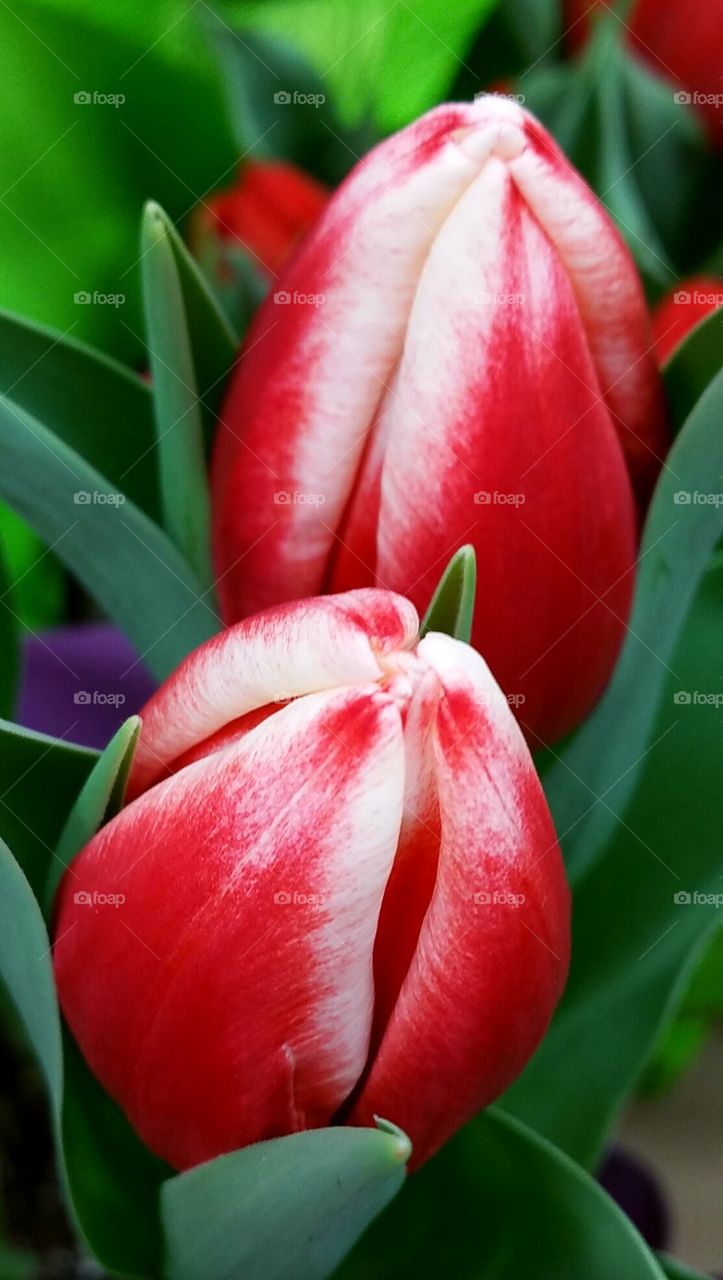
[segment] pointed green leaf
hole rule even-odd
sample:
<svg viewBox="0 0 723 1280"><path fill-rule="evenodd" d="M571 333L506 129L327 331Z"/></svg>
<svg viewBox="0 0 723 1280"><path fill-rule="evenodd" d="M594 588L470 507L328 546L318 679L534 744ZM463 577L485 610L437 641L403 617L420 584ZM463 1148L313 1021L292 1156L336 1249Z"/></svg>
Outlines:
<svg viewBox="0 0 723 1280"><path fill-rule="evenodd" d="M13 849L21 868L38 896L42 893L56 844L74 797L83 785L98 757L97 752L52 738L0 720L0 835Z"/></svg>
<svg viewBox="0 0 723 1280"><path fill-rule="evenodd" d="M441 632L470 643L476 590L476 561L474 549L470 544L459 549L450 561L441 579L421 625L420 632L422 636L431 631Z"/></svg>
<svg viewBox="0 0 723 1280"><path fill-rule="evenodd" d="M177 548L195 570L205 587L211 582L209 501L206 474L202 416L181 285L164 218L156 206L149 204L144 211L141 239L141 254L146 335L152 382L163 525Z"/></svg>
<svg viewBox="0 0 723 1280"><path fill-rule="evenodd" d="M248 1147L195 1168L165 1182L160 1201L167 1242L165 1277L170 1280L252 1280L325 1280L368 1225L398 1191L403 1182L411 1145L400 1131L389 1125L377 1130L340 1127L302 1132Z"/></svg>
<svg viewBox="0 0 723 1280"><path fill-rule="evenodd" d="M0 309L0 393L24 411L43 422L56 436L105 476L111 487L120 490L154 520L160 507L153 445L154 435L149 386L118 362L67 336Z"/></svg>
<svg viewBox="0 0 723 1280"><path fill-rule="evenodd" d="M117 813L122 805L127 780L141 725L140 717L132 716L120 727L94 765L68 816L56 849L56 857L50 865L46 890L46 917L50 916L53 900L63 874L78 852L104 823Z"/></svg>
<svg viewBox="0 0 723 1280"><path fill-rule="evenodd" d="M617 766L601 805L623 815L605 841L604 852L584 877L577 876L573 912L575 942L568 987L542 1046L503 1100L505 1106L589 1168L595 1167L615 1119L636 1084L665 1025L683 997L713 932L720 927L720 832L723 827L723 790L720 785L721 732L720 717L720 638L723 633L723 558L721 554L706 576L680 642L673 653L651 739L635 762L636 782L633 797L623 809L617 793L627 791L626 758ZM599 746L602 753L619 751L616 728L609 724L607 743Z"/></svg>
<svg viewBox="0 0 723 1280"><path fill-rule="evenodd" d="M443 1276L461 1280L593 1280L662 1280L662 1270L628 1219L594 1180L552 1145L498 1109L489 1109L454 1137L431 1161L409 1179L399 1196L373 1224L335 1276L335 1280L433 1280Z"/></svg>
<svg viewBox="0 0 723 1280"><path fill-rule="evenodd" d="M51 1101L54 1128L67 1200L83 1237L104 1266L115 1273L151 1279L159 1274L160 1239L157 1203L160 1180L170 1172L144 1149L119 1111L94 1080L69 1038L63 1036L55 991L50 942L39 907L20 868L5 845L0 840L0 975L24 1026L45 1081Z"/></svg>
<svg viewBox="0 0 723 1280"><path fill-rule="evenodd" d="M723 411L723 370L699 399L669 454L650 507L641 546L634 606L622 654L603 698L593 713L545 771L545 788L557 827L569 852L569 866L574 876L579 875L597 858L635 786L653 731L655 717L678 638L723 526L723 433L720 428Z"/></svg>
<svg viewBox="0 0 723 1280"><path fill-rule="evenodd" d="M129 501L109 484L108 480L47 427L6 400L0 399L0 436L3 448L3 464L0 474L0 495L25 519L73 571L104 610L122 628L157 676L163 678L195 647L218 629L218 620L207 593L177 549L134 503Z"/></svg>
<svg viewBox="0 0 723 1280"><path fill-rule="evenodd" d="M230 115L242 155L272 156L293 163L333 185L337 183L376 138L362 136L360 131L347 131L337 118L330 100L330 87L285 30L272 32L213 11L206 5L204 19L210 42L217 55L226 87Z"/></svg>
<svg viewBox="0 0 723 1280"><path fill-rule="evenodd" d="M236 333L226 317L206 279L164 210L154 202L147 202L143 217L155 225L152 238L164 234L168 245L173 253L183 304L197 387L206 426L206 436L210 437L225 389L225 381L237 357L239 341Z"/></svg>

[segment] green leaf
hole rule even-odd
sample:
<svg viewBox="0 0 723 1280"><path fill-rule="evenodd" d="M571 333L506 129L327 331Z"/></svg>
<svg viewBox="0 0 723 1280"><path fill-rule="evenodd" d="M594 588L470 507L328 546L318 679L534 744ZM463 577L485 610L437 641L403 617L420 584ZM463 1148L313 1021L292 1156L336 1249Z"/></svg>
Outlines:
<svg viewBox="0 0 723 1280"><path fill-rule="evenodd" d="M46 892L46 917L50 916L53 900L63 874L81 848L87 843L99 828L119 811L122 805L126 784L141 726L140 718L132 715L117 731L94 765L69 814L58 843L55 860L50 864Z"/></svg>
<svg viewBox="0 0 723 1280"><path fill-rule="evenodd" d="M411 1145L401 1131L386 1125L378 1130L340 1127L302 1132L257 1144L216 1159L172 1178L162 1188L161 1203L167 1241L166 1280L234 1280L297 1280L325 1280L365 1228L398 1191L403 1182Z"/></svg>
<svg viewBox="0 0 723 1280"><path fill-rule="evenodd" d="M706 388L723 366L723 311L714 311L697 324L675 350L665 366L663 373L667 403L673 431L678 432Z"/></svg>
<svg viewBox="0 0 723 1280"><path fill-rule="evenodd" d="M474 549L470 544L459 549L451 559L436 589L421 626L420 633L423 637L428 631L442 632L468 643L470 642L476 590L476 561Z"/></svg>
<svg viewBox="0 0 723 1280"><path fill-rule="evenodd" d="M268 290L268 280L264 277L257 261L240 243L210 234L204 237L194 247L199 265L206 281L218 300L229 323L240 337L244 336L253 317Z"/></svg>
<svg viewBox="0 0 723 1280"><path fill-rule="evenodd" d="M45 423L63 442L104 475L111 486L120 490L153 519L157 518L159 507L150 388L135 374L107 356L63 334L0 310L0 393L25 412Z"/></svg>
<svg viewBox="0 0 723 1280"><path fill-rule="evenodd" d="M59 1112L62 1102L63 1074L61 1032L50 957L50 945L40 910L24 875L4 842L0 840L0 910L2 914L2 927L0 931L0 975L21 1018L31 1046L38 1062L55 1109Z"/></svg>
<svg viewBox="0 0 723 1280"><path fill-rule="evenodd" d="M634 789L654 732L654 721L667 675L674 673L673 652L723 525L723 502L697 502L699 495L708 495L723 470L723 432L719 429L723 410L723 371L718 374L697 403L669 453L649 511L641 546L634 606L621 657L606 692L593 713L545 770L545 788L573 876L579 876L597 859Z"/></svg>
<svg viewBox="0 0 723 1280"><path fill-rule="evenodd" d="M336 1274L336 1280L436 1280L443 1275L459 1280L594 1280L662 1280L663 1272L628 1219L597 1183L542 1138L498 1110L488 1110L455 1136L432 1160L410 1178L402 1192L371 1228Z"/></svg>
<svg viewBox="0 0 723 1280"><path fill-rule="evenodd" d="M217 54L227 89L229 109L242 155L269 156L292 162L334 186L377 138L344 128L336 117L330 101L330 87L284 30L275 33L234 21L233 15L225 11L223 16L206 9L206 27Z"/></svg>
<svg viewBox="0 0 723 1280"><path fill-rule="evenodd" d="M517 0L492 4L490 16L457 71L455 81L449 92L443 95L448 100L457 101L470 98L477 92L487 89L492 84L517 76L521 76L519 88L525 91L525 75L532 66L537 68L550 62L559 50L562 33L562 13L556 3L542 3L538 0Z"/></svg>
<svg viewBox="0 0 723 1280"><path fill-rule="evenodd" d="M712 934L720 924L720 912L706 895L721 895L720 832L723 827L723 790L720 785L721 708L692 700L695 691L720 697L720 638L723 633L723 556L719 556L706 576L674 654L648 748L642 748L634 796L623 811L616 794L628 781L613 785L630 763L619 755L618 728L609 723L607 740L598 749L618 760L619 774L613 773L606 801L621 816L608 835L603 855L576 884L573 909L574 933L573 960L567 989L543 1045L503 1101L505 1106L587 1166L595 1166L616 1116L635 1085L665 1025L681 1001ZM691 702L675 700L680 689L691 693Z"/></svg>
<svg viewBox="0 0 723 1280"><path fill-rule="evenodd" d="M41 912L25 877L4 843L0 842L0 975L22 1021L47 1086L66 1195L79 1228L89 1246L107 1269L129 1276L154 1277L159 1273L160 1234L156 1205L160 1181L169 1171L151 1156L133 1134L126 1120L94 1081L68 1036L64 1042L54 984L50 943Z"/></svg>
<svg viewBox="0 0 723 1280"><path fill-rule="evenodd" d="M158 462L164 527L180 552L193 567L204 586L211 582L208 488L206 478L202 417L183 295L174 253L169 240L166 220L158 207L150 203L143 214L141 248L144 304L149 361L152 375Z"/></svg>
<svg viewBox="0 0 723 1280"><path fill-rule="evenodd" d="M370 120L384 133L400 128L446 97L451 84L484 22L495 5L494 0L460 0L452 6L445 0L415 0L415 4L390 4L385 0L358 0L353 4L341 4L336 0L237 0L224 7L224 15L238 28L283 38L295 44L322 77L343 122L355 126ZM305 91L305 79L278 83L277 89Z"/></svg>
<svg viewBox="0 0 723 1280"><path fill-rule="evenodd" d="M210 438L222 401L226 381L238 354L238 336L224 314L205 278L164 210L154 202L147 202L144 211L144 223L149 239L149 247L160 241L173 255L176 276L183 306L200 402L204 417L206 433Z"/></svg>
<svg viewBox="0 0 723 1280"><path fill-rule="evenodd" d="M14 850L21 867L37 896L41 895L58 839L74 797L84 784L98 756L97 752L48 737L0 720L0 835Z"/></svg>
<svg viewBox="0 0 723 1280"><path fill-rule="evenodd" d="M161 1274L163 1242L160 1221L159 1198L162 1182L174 1172L149 1152L133 1130L123 1113L104 1091L87 1066L70 1034L64 1027L65 1083L62 1144L70 1198L81 1231L93 1252L108 1270L127 1276L155 1279Z"/></svg>
<svg viewBox="0 0 723 1280"><path fill-rule="evenodd" d="M58 624L65 615L65 572L55 556L46 548L36 533L5 504L0 504L0 539L7 563L9 577L12 581L13 609L17 615L18 625L30 631L36 631Z"/></svg>
<svg viewBox="0 0 723 1280"><path fill-rule="evenodd" d="M658 1258L664 1273L671 1280L708 1280L708 1278L690 1268L678 1260L666 1254L659 1254Z"/></svg>
<svg viewBox="0 0 723 1280"><path fill-rule="evenodd" d="M44 425L9 402L0 400L0 429L4 452L0 484L0 495L22 516L70 567L108 615L122 628L159 679L167 675L185 655L217 630L218 620L201 584L171 542L138 507L110 487L106 478Z"/></svg>
<svg viewBox="0 0 723 1280"><path fill-rule="evenodd" d="M152 193L179 223L193 205L233 167L237 153L228 127L216 69L199 33L198 7L185 0L125 0L119 5L99 5L93 0L26 0L21 12L0 4L0 46L3 51L4 143L0 157L0 239L3 249L0 295L4 305L135 361L143 355L136 227L142 202ZM118 306L98 301L79 306L74 300L76 293L125 296L125 302ZM123 94L124 102L86 101L91 94Z"/></svg>

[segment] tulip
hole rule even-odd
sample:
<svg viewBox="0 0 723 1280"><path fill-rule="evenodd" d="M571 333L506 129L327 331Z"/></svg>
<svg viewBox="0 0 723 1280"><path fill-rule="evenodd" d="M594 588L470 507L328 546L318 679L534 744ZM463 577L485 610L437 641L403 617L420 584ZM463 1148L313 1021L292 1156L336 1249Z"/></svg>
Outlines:
<svg viewBox="0 0 723 1280"><path fill-rule="evenodd" d="M515 697L531 741L552 740L574 726L595 703L614 665L629 610L636 542L633 484L647 496L666 448L660 387L643 296L631 257L603 208L542 127L516 103L493 95L435 109L370 152L338 190L255 318L232 378L216 440L213 464L214 549L223 615L228 623L292 598L370 585L399 591L424 610L451 552L470 541L476 550L480 581L472 638L507 694Z"/></svg>
<svg viewBox="0 0 723 1280"><path fill-rule="evenodd" d="M723 282L712 276L695 276L679 283L674 290L659 302L653 313L653 331L658 359L661 365L665 363L697 324L723 305Z"/></svg>
<svg viewBox="0 0 723 1280"><path fill-rule="evenodd" d="M224 631L190 655L147 704L126 806L91 840L66 873L59 895L54 956L61 1008L91 1068L153 1151L179 1169L256 1141L334 1123L369 1125L381 1114L410 1133L417 1165L516 1076L544 1033L564 981L568 960L568 892L551 819L521 731L481 657L460 641L432 632L419 641L417 613L407 600L372 588L280 607Z"/></svg>
<svg viewBox="0 0 723 1280"><path fill-rule="evenodd" d="M697 110L705 124L711 141L719 147L723 143L723 89L721 83L720 51L723 46L723 0L706 0L702 7L698 0L634 0L625 22L631 47L653 73L676 86L682 104L688 103ZM566 0L566 15L569 26L568 38L571 48L577 48L583 43L588 33L590 18L596 8L610 13L611 4L600 0Z"/></svg>
<svg viewBox="0 0 723 1280"><path fill-rule="evenodd" d="M267 277L275 277L307 229L311 226L327 202L329 193L325 187L302 170L285 161L247 161L232 187L210 195L194 212L189 231L189 243L200 259L218 258L217 270L223 273L226 250L237 245L250 254L257 268Z"/></svg>

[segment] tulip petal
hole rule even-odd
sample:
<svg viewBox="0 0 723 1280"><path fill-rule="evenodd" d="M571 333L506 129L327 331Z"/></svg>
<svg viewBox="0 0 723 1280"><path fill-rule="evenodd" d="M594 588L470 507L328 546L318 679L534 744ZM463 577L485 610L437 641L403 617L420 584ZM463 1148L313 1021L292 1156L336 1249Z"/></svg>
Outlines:
<svg viewBox="0 0 723 1280"><path fill-rule="evenodd" d="M441 826L441 845L437 880L414 956L378 1052L350 1118L351 1123L370 1123L374 1114L382 1114L405 1128L414 1145L413 1164L423 1163L448 1136L509 1085L541 1039L564 983L569 953L569 897L556 838L536 773L519 729L480 656L459 642L432 632L419 645L419 655L436 672L443 687L436 724L435 747Z"/></svg>
<svg viewBox="0 0 723 1280"><path fill-rule="evenodd" d="M284 600L321 591L328 561L382 399L400 355L419 274L434 239L454 205L497 144L517 106L495 98L488 103L449 104L436 109L378 146L354 169L291 262L276 293L266 299L248 335L222 415L213 462L214 545L222 612L228 622ZM461 145L474 128L476 147Z"/></svg>
<svg viewBox="0 0 723 1280"><path fill-rule="evenodd" d="M180 757L248 712L307 693L349 683L375 681L382 675L378 655L410 646L416 638L419 619L412 605L401 597L379 590L359 590L340 596L298 602L255 617L217 635L191 653L147 703L141 714L143 727L130 778L129 795L134 797L170 772Z"/></svg>
<svg viewBox="0 0 723 1280"><path fill-rule="evenodd" d="M382 898L399 837L404 779L402 727L397 703L376 686L364 685L301 698L267 719L238 744L187 767L128 806L82 851L62 887L55 950L56 973L63 1011L91 1067L152 1150L180 1169L257 1140L328 1123L357 1081L367 1058L373 1010L373 945ZM79 885L85 894L122 894L126 900L116 908L76 900Z"/></svg>
<svg viewBox="0 0 723 1280"><path fill-rule="evenodd" d="M505 162L493 156L453 209L426 260L409 321L404 352L382 410L387 445L382 468L375 568L379 581L409 596L421 611L428 604L448 555L467 541L476 549L479 580L472 637L505 692L516 697L531 739L555 740L579 721L596 701L614 665L629 610L635 552L635 517L631 488L621 448L600 392L570 281L554 248L523 202ZM331 589L353 586L358 571L355 555L337 558ZM349 524L344 539L353 554L365 530ZM445 314L442 331L435 321Z"/></svg>
<svg viewBox="0 0 723 1280"><path fill-rule="evenodd" d="M600 201L575 170L553 139L532 116L527 115L526 131L531 143L508 167L528 207L549 236L570 278L605 402L612 413L637 492L645 499L649 497L669 445L662 392L648 313L642 287L628 249Z"/></svg>

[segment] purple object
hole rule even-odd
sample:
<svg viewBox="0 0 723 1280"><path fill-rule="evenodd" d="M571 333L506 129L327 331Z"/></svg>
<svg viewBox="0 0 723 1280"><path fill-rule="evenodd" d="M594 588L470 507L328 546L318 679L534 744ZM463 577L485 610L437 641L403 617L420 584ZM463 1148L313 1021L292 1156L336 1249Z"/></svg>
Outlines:
<svg viewBox="0 0 723 1280"><path fill-rule="evenodd" d="M17 707L17 721L24 726L80 745L102 749L125 720L141 709L157 684L124 635L109 623L99 622L62 627L25 638L23 654L23 673Z"/></svg>
<svg viewBox="0 0 723 1280"><path fill-rule="evenodd" d="M656 1178L646 1166L619 1146L615 1146L609 1151L599 1174L599 1182L631 1220L650 1247L655 1250L663 1250L668 1246L670 1223L664 1195Z"/></svg>

